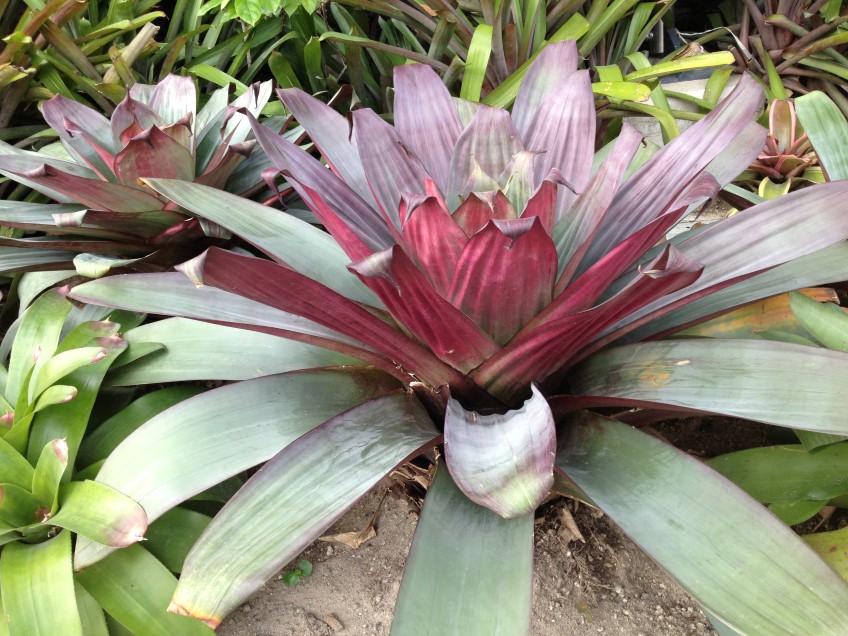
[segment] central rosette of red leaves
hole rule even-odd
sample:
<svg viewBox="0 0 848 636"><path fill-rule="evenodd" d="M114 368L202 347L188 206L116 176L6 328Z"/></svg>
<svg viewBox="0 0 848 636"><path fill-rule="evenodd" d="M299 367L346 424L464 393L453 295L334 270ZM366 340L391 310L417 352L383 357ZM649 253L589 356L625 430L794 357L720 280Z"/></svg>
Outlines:
<svg viewBox="0 0 848 636"><path fill-rule="evenodd" d="M751 121L762 96L756 82L745 77L732 95L680 138L651 157L635 129L625 125L615 143L601 152L595 170L595 107L588 71L577 70L577 52L573 41L546 47L526 75L511 112L453 99L434 71L418 64L395 68L394 127L368 108L351 112L350 121L297 88L279 94L325 159L326 166L302 149L254 122L254 132L276 169L282 172L351 260L350 270L381 299L383 308L346 304L351 316L326 315L313 300L292 310L357 339L395 364L406 379L440 397L444 408L447 460L456 481L469 497L506 516L526 513L537 505L551 486L555 436L553 418L543 395L579 360L658 315L725 284L732 276L717 265L714 276L703 276L705 249L680 250L670 245L651 251L693 203L705 200L748 165L762 146L764 131ZM449 392L467 408L511 407L530 394L532 382L542 387L519 409L500 415L480 416L445 398ZM366 335L361 326L377 317L399 329L382 339ZM223 255L213 255L219 272L225 265Z"/></svg>

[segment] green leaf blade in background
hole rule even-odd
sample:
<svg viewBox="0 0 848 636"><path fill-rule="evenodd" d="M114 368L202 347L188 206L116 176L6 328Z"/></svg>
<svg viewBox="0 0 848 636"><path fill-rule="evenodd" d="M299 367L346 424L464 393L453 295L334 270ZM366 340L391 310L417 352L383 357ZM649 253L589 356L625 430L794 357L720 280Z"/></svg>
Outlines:
<svg viewBox="0 0 848 636"><path fill-rule="evenodd" d="M529 630L533 571L533 513L507 520L469 500L454 484L445 466L440 466L428 491L407 562L394 613L391 632L393 636L440 636L444 634L462 634L466 636L509 636L525 633Z"/></svg>
<svg viewBox="0 0 848 636"><path fill-rule="evenodd" d="M491 25L481 24L476 27L470 45L460 92L460 98L475 102L480 101L481 92L492 50L493 29Z"/></svg>
<svg viewBox="0 0 848 636"><path fill-rule="evenodd" d="M848 603L848 585L822 561L791 530L733 484L696 459L636 429L589 412L579 412L566 425L569 431L556 461L558 467L579 485L624 531L706 608L739 633L772 635L807 634L837 635L848 632L848 618L842 610Z"/></svg>
<svg viewBox="0 0 848 636"><path fill-rule="evenodd" d="M848 179L848 125L843 114L832 100L825 94L819 91L813 91L808 94L795 99L795 106L798 118L830 180Z"/></svg>

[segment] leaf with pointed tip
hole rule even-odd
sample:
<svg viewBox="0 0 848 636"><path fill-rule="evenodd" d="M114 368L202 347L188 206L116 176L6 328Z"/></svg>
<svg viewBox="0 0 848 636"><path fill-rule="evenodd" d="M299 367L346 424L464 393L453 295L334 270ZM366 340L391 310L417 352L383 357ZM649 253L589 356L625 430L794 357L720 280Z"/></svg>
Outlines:
<svg viewBox="0 0 848 636"><path fill-rule="evenodd" d="M99 563L93 564L75 573L75 578L120 625L126 628L128 634L142 634L152 636L213 636L213 631L198 621L168 613L166 609L177 583L176 579L168 569L138 543L115 552Z"/></svg>
<svg viewBox="0 0 848 636"><path fill-rule="evenodd" d="M125 439L109 456L96 480L110 486L134 499L144 508L151 522L179 503L240 472L267 460L300 436L338 413L396 388L397 382L382 373L363 370L313 370L269 376L222 387L185 400L152 418ZM99 560L107 552L90 542L80 539L76 545L75 567L84 567Z"/></svg>
<svg viewBox="0 0 848 636"><path fill-rule="evenodd" d="M554 244L537 218L506 221L494 221L470 239L457 265L449 296L451 303L460 309L500 344L506 343L543 308L551 302L557 265Z"/></svg>
<svg viewBox="0 0 848 636"><path fill-rule="evenodd" d="M380 304L377 299L346 267L350 260L330 236L313 226L281 211L203 185L178 181L152 179L147 182L153 189L185 208L226 228L265 252L275 259L347 297L368 304Z"/></svg>
<svg viewBox="0 0 848 636"><path fill-rule="evenodd" d="M707 465L730 480L760 502L769 503L786 503L802 500L828 501L833 498L848 494L848 444L836 443L811 452L800 445L787 445L748 449L720 455L707 461Z"/></svg>
<svg viewBox="0 0 848 636"><path fill-rule="evenodd" d="M149 107L161 117L164 124L172 124L183 119L188 115L192 123L195 118L197 99L194 80L190 77L170 74L155 85L150 96Z"/></svg>
<svg viewBox="0 0 848 636"><path fill-rule="evenodd" d="M474 374L475 379L497 394L514 396L523 390L530 381L540 381L553 371L565 365L586 345L622 316L635 310L657 298L692 284L701 274L704 268L701 264L686 257L672 246L667 246L659 256L640 270L640 276L609 300L594 307L526 328L507 346L481 366Z"/></svg>
<svg viewBox="0 0 848 636"><path fill-rule="evenodd" d="M301 183L319 193L328 207L354 231L361 240L374 250L384 249L395 243L394 238L386 226L386 221L377 210L373 208L340 179L302 149L284 138L277 135L254 120L250 120L254 134L274 167L286 174L297 175L290 178L290 184L304 200L309 201L308 193L301 188Z"/></svg>
<svg viewBox="0 0 848 636"><path fill-rule="evenodd" d="M503 110L484 106L480 106L471 122L458 138L451 157L449 186L445 197L446 203L451 210L455 210L470 191L468 185L476 167L493 180L502 174L514 156L525 149L509 113Z"/></svg>
<svg viewBox="0 0 848 636"><path fill-rule="evenodd" d="M507 519L531 515L548 494L553 484L553 469L556 444L556 434L553 416L544 396L532 385L532 396L519 408L502 414L482 415L465 409L454 399L448 401L444 427L446 461L455 482L468 498Z"/></svg>
<svg viewBox="0 0 848 636"><path fill-rule="evenodd" d="M815 151L819 161L826 171L829 181L848 179L848 125L846 125L845 117L833 101L825 94L819 91L813 91L806 95L800 96L794 100L797 116Z"/></svg>
<svg viewBox="0 0 848 636"><path fill-rule="evenodd" d="M4 546L0 560L0 577L3 583L2 589L4 618L10 625L10 632L13 636L24 635L61 634L65 636L84 636L76 604L71 563L71 540L69 532L61 532L55 537L42 543L28 544L17 542Z"/></svg>
<svg viewBox="0 0 848 636"><path fill-rule="evenodd" d="M558 84L576 71L578 61L576 41L571 40L561 43L553 43L546 46L538 53L535 60L529 67L517 93L512 111L512 117L518 130L525 140L531 125L544 101L554 92Z"/></svg>
<svg viewBox="0 0 848 636"><path fill-rule="evenodd" d="M353 111L353 133L359 152L366 178L384 218L399 230L401 226L399 208L402 197L406 194L423 194L425 190L425 178L430 177L419 159L404 146L398 131L369 108Z"/></svg>
<svg viewBox="0 0 848 636"><path fill-rule="evenodd" d="M309 136L335 173L369 205L375 204L374 196L371 192L366 179L356 142L352 134L350 122L343 116L319 100L296 88L278 89L277 93L281 100L289 109L297 120L309 134Z"/></svg>
<svg viewBox="0 0 848 636"><path fill-rule="evenodd" d="M139 188L139 178L158 178L191 181L195 175L194 158L184 146L163 132L157 127L153 127L132 138L115 158L115 172L123 184Z"/></svg>
<svg viewBox="0 0 848 636"><path fill-rule="evenodd" d="M143 325L123 334L130 347L147 344L160 344L165 348L160 352L115 370L109 374L108 383L113 386L125 386L195 380L240 380L301 369L362 364L359 360L324 348L268 334L181 318L172 318Z"/></svg>
<svg viewBox="0 0 848 636"><path fill-rule="evenodd" d="M428 197L416 206L408 216L403 226L403 239L412 257L428 277L437 291L446 297L455 272L456 265L468 240L461 227L453 220L448 212L435 197Z"/></svg>
<svg viewBox="0 0 848 636"><path fill-rule="evenodd" d="M587 254L588 264L594 263L635 229L649 222L666 211L664 205L685 188L752 120L761 103L762 89L753 78L744 75L734 91L704 118L675 139L650 159L619 190L610 208L603 227L599 231Z"/></svg>
<svg viewBox="0 0 848 636"><path fill-rule="evenodd" d="M403 391L374 399L329 420L287 446L250 479L217 515L187 557L180 580L169 610L196 617L214 627L231 611L259 588L270 576L307 546L385 475L401 462L435 440L438 434L431 420L416 398ZM334 471L340 477L326 480L327 471ZM244 523L245 514L252 518L249 526ZM270 500L276 503L270 508L264 503Z"/></svg>
<svg viewBox="0 0 848 636"><path fill-rule="evenodd" d="M766 423L825 433L847 434L848 428L840 414L842 408L840 388L848 377L848 356L842 352L763 340L731 340L696 339L641 343L619 347L594 354L569 373L569 394L615 398L619 404L683 407L733 416Z"/></svg>
<svg viewBox="0 0 848 636"><path fill-rule="evenodd" d="M106 350L101 347L81 347L58 353L52 357L34 373L29 383L28 402L32 403L48 388L52 386L62 378L80 367L97 362L105 356Z"/></svg>
<svg viewBox="0 0 848 636"><path fill-rule="evenodd" d="M98 482L87 480L63 484L59 494L59 510L50 520L51 524L68 529L78 535L111 547L122 548L141 540L147 527L147 517L143 508L129 497L110 487Z"/></svg>
<svg viewBox="0 0 848 636"><path fill-rule="evenodd" d="M44 446L36 464L34 470L31 490L32 494L47 506L50 510L51 514L55 512L59 491L60 480L68 464L67 445L63 439L56 439Z"/></svg>
<svg viewBox="0 0 848 636"><path fill-rule="evenodd" d="M533 513L514 519L504 519L489 510L470 501L454 484L445 466L440 466L428 490L407 561L392 621L392 635L417 634L421 636L439 636L445 634L461 634L469 636L510 636L527 633L530 625L533 572Z"/></svg>
<svg viewBox="0 0 848 636"><path fill-rule="evenodd" d="M558 170L564 180L577 192L581 192L588 181L593 158L596 120L594 102L588 71L583 70L572 73L558 83L554 89L542 100L534 115L529 119L527 129L521 136L527 150L539 152L536 161L537 174L546 175L553 169ZM560 194L559 219L577 196L572 192L564 188Z"/></svg>
<svg viewBox="0 0 848 636"><path fill-rule="evenodd" d="M124 439L150 419L170 407L203 392L205 388L186 385L184 386L173 386L156 390L140 397L111 417L102 422L96 429L85 436L78 453L78 462L85 466L106 458Z"/></svg>
<svg viewBox="0 0 848 636"><path fill-rule="evenodd" d="M155 126L162 126L166 124L157 112L151 109L147 104L139 101L128 94L115 108L110 119L111 132L116 154L135 136L145 130Z"/></svg>
<svg viewBox="0 0 848 636"><path fill-rule="evenodd" d="M848 630L848 616L842 611L848 601L848 587L791 530L733 484L697 460L647 434L595 414L584 412L569 421L563 449L557 456L556 466L574 480L612 520L701 603L740 633L771 634L841 633Z"/></svg>
<svg viewBox="0 0 848 636"><path fill-rule="evenodd" d="M511 206L502 192L472 192L459 206L451 216L469 238L478 233L492 220L508 220L513 218Z"/></svg>
<svg viewBox="0 0 848 636"><path fill-rule="evenodd" d="M264 260L242 256L217 248L211 248L192 263L191 276L204 283L306 318L360 341L378 352L384 352L405 368L414 370L419 377L435 386L454 384L458 387L468 388L470 381L424 348L357 304L299 273Z"/></svg>
<svg viewBox="0 0 848 636"><path fill-rule="evenodd" d="M389 252L379 253L351 266L364 282L373 286L393 316L442 360L464 373L478 366L498 350L497 345L467 316L452 305L439 294L398 245Z"/></svg>
<svg viewBox="0 0 848 636"><path fill-rule="evenodd" d="M395 126L400 136L410 150L415 153L442 192L447 192L450 175L449 171L452 152L463 129L458 113L449 92L435 71L428 66L419 64L394 66L395 100L394 104Z"/></svg>

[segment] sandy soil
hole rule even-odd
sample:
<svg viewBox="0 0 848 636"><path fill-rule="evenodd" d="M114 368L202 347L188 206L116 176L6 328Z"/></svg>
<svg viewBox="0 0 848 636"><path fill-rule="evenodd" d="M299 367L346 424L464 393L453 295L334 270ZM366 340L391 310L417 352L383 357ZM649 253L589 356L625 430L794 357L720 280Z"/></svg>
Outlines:
<svg viewBox="0 0 848 636"><path fill-rule="evenodd" d="M694 601L654 564L601 513L562 498L542 507L537 518L532 636L556 636L592 634L627 636L701 635L714 633ZM332 636L337 633L353 636L389 635L392 611L417 518L416 503L390 492L384 499L385 485L370 493L326 534L361 531L380 507L375 537L356 549L334 542L317 541L293 562L305 558L313 564L313 574L295 587L285 587L281 575L273 578L256 596L229 617L218 631L223 636ZM571 514L586 542L575 539L564 520Z"/></svg>

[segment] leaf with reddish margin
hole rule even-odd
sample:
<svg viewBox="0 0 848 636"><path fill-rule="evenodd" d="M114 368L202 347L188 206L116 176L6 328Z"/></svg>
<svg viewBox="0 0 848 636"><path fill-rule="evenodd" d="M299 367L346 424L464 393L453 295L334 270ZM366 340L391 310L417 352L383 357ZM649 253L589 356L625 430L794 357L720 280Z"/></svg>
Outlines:
<svg viewBox="0 0 848 636"><path fill-rule="evenodd" d="M586 344L622 317L660 297L691 285L702 273L703 265L686 257L672 246L667 246L660 256L639 271L640 275L616 295L598 306L545 323L538 327L524 330L514 341L481 367L474 375L476 381L487 387L498 396L514 396L523 391L529 382L542 380L555 370L565 365Z"/></svg>
<svg viewBox="0 0 848 636"><path fill-rule="evenodd" d="M391 314L440 358L465 374L478 366L498 351L498 346L474 322L439 295L400 247L396 246L389 251L376 254L351 266L352 270L379 295Z"/></svg>
<svg viewBox="0 0 848 636"><path fill-rule="evenodd" d="M475 390L468 378L440 360L431 353L355 303L315 281L294 271L265 260L243 256L217 248L212 248L192 261L182 266L182 271L195 280L308 319L359 341L390 358L434 387L446 384L457 387L458 391Z"/></svg>
<svg viewBox="0 0 848 636"><path fill-rule="evenodd" d="M237 144L230 144L218 163L213 167L208 167L204 173L194 178L194 182L210 187L218 189L225 189L228 180L233 173L243 161L249 157L254 148L256 141Z"/></svg>
<svg viewBox="0 0 848 636"><path fill-rule="evenodd" d="M397 131L370 108L353 111L353 132L367 180L375 199L385 218L398 229L401 228L399 208L402 197L407 194L423 194L425 190L425 181L430 177L417 157L411 154L404 145Z"/></svg>
<svg viewBox="0 0 848 636"><path fill-rule="evenodd" d="M191 122L191 114L186 114L183 118L172 124L166 125L159 127L162 132L176 141L190 153L193 158L193 146ZM227 144L224 150L224 154L229 148L230 144ZM212 166L207 166L207 170L211 167Z"/></svg>
<svg viewBox="0 0 848 636"><path fill-rule="evenodd" d="M533 217L538 217L547 234L551 235L554 227L558 192L558 185L555 181L549 180L544 180L536 190L528 201L520 218L525 219Z"/></svg>
<svg viewBox="0 0 848 636"><path fill-rule="evenodd" d="M19 149L0 140L0 174L29 187L60 203L76 203L75 199L60 192L34 182L24 177L25 173L39 169L44 165L49 165L63 172L87 179L99 179L97 173L85 166L72 162L54 158L50 156Z"/></svg>
<svg viewBox="0 0 848 636"><path fill-rule="evenodd" d="M156 127L152 127L132 139L115 158L115 171L122 184L137 188L143 187L137 182L141 178L163 178L190 181L194 178L194 159L189 151L177 141Z"/></svg>
<svg viewBox="0 0 848 636"><path fill-rule="evenodd" d="M642 140L642 135L633 127L628 124L624 124L611 150L597 172L559 222L554 227L552 235L559 257L559 277L555 294L560 293L570 281L590 244L615 196L627 170Z"/></svg>
<svg viewBox="0 0 848 636"><path fill-rule="evenodd" d="M428 197L412 210L403 227L403 240L412 257L425 273L439 294L446 297L455 273L456 265L468 240L466 234L437 199L433 197Z"/></svg>
<svg viewBox="0 0 848 636"><path fill-rule="evenodd" d="M255 136L275 168L290 176L289 182L303 199L308 200L308 193L302 188L301 184L321 194L323 200L329 208L340 219L370 248L376 251L388 248L396 242L386 226L386 222L377 210L371 207L341 180L302 149L258 123L255 118L247 114Z"/></svg>
<svg viewBox="0 0 848 636"><path fill-rule="evenodd" d="M117 146L116 153L128 143L130 139L145 130L154 126L161 126L165 124L159 115L145 104L134 99L128 94L116 107L111 117L110 123L113 142Z"/></svg>
<svg viewBox="0 0 848 636"><path fill-rule="evenodd" d="M553 473L556 439L554 418L545 397L532 385L532 396L519 408L502 414L484 415L465 410L454 398L448 401L444 427L446 461L455 482L468 498L508 519L531 513L541 504L553 485Z"/></svg>
<svg viewBox="0 0 848 636"><path fill-rule="evenodd" d="M461 134L453 150L450 166L450 176L446 199L448 208L455 211L469 191L467 187L476 168L493 179L502 174L514 156L525 149L508 111L481 105L470 124Z"/></svg>
<svg viewBox="0 0 848 636"><path fill-rule="evenodd" d="M630 178L626 181L617 194L601 227L586 255L587 265L596 262L634 229L652 220L668 207L668 203L676 198L696 176L738 136L748 127L762 101L762 88L752 77L743 76L734 91L705 117L687 130L657 153Z"/></svg>
<svg viewBox="0 0 848 636"><path fill-rule="evenodd" d="M797 191L757 205L739 214L713 224L678 245L688 256L703 263L705 267L703 276L690 288L671 294L648 305L619 322L614 328L618 328L653 313L656 317L666 312L660 310L684 298L695 301L720 282L738 280L820 250L848 238L848 217L845 213L845 202L848 197L848 181L822 183L813 188ZM761 299L759 295L749 301Z"/></svg>
<svg viewBox="0 0 848 636"><path fill-rule="evenodd" d="M494 219L505 220L512 218L512 209L503 192L471 192L452 215L454 220L469 238L476 234Z"/></svg>
<svg viewBox="0 0 848 636"><path fill-rule="evenodd" d="M500 344L506 343L551 301L556 271L556 250L538 218L505 221L494 220L470 239L460 258L448 298L454 306L459 308Z"/></svg>
<svg viewBox="0 0 848 636"><path fill-rule="evenodd" d="M557 169L567 183L578 192L583 190L589 179L593 159L596 119L593 95L588 71L576 71L560 82L542 101L522 137L527 150L539 152L536 158L536 175L548 175L552 169ZM577 195L567 189L561 189L559 198L558 215L560 219Z"/></svg>
<svg viewBox="0 0 848 636"><path fill-rule="evenodd" d="M336 175L354 191L370 206L375 206L376 202L366 179L356 142L353 137L350 122L328 105L299 89L277 89L278 97L289 109L297 120L309 134L311 139Z"/></svg>
<svg viewBox="0 0 848 636"><path fill-rule="evenodd" d="M453 149L463 129L457 109L447 88L433 69L425 64L398 65L394 69L395 98L394 103L395 127L408 148L415 153L442 192L447 192L450 175L449 171Z"/></svg>
<svg viewBox="0 0 848 636"><path fill-rule="evenodd" d="M306 195L303 199L324 227L352 261L360 260L369 256L374 252L351 229L330 207L320 193L303 184L299 184Z"/></svg>
<svg viewBox="0 0 848 636"><path fill-rule="evenodd" d="M110 133L110 122L100 113L80 103L58 94L42 104L42 114L45 120L56 132L64 144L77 159L87 164L106 180L114 175L109 164L97 149L98 145L107 156L116 154L121 148L115 143Z"/></svg>
<svg viewBox="0 0 848 636"><path fill-rule="evenodd" d="M39 186L62 193L66 199L80 202L93 209L120 212L141 212L164 209L164 203L157 198L140 190L119 184L98 180L85 178L64 172L44 163L40 168L21 174L25 179Z"/></svg>
<svg viewBox="0 0 848 636"><path fill-rule="evenodd" d="M172 124L184 119L188 114L190 118L189 122L193 125L196 114L197 98L194 81L191 77L169 74L155 85L152 91L148 105L153 111L159 114L164 124Z"/></svg>
<svg viewBox="0 0 848 636"><path fill-rule="evenodd" d="M515 100L512 112L512 117L516 127L524 139L537 112L543 102L556 87L559 82L565 79L577 70L578 59L576 41L571 40L561 43L552 43L544 47L528 70L521 84Z"/></svg>

